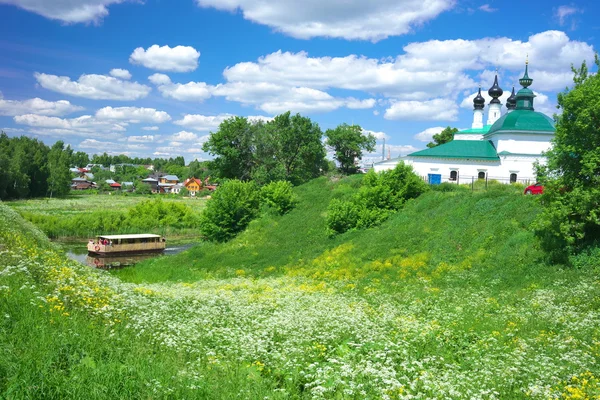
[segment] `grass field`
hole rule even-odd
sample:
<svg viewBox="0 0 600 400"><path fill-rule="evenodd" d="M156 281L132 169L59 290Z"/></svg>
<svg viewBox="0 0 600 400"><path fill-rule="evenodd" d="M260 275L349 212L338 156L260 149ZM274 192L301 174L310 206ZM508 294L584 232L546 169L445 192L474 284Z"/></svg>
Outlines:
<svg viewBox="0 0 600 400"><path fill-rule="evenodd" d="M522 196L515 188L503 187L476 193L427 192L378 228L348 233L331 239L325 235L325 212L329 198L350 196L360 183L359 176L333 183L324 177L297 188L299 207L283 217L266 215L253 222L245 233L225 244L203 244L177 256L147 262L114 275L85 268L65 259L42 235L6 207L0 204L0 377L0 398L181 398L318 399L322 398L455 399L589 399L600 397L600 263L590 255L576 263L588 268L572 269L547 264L529 225L539 210L538 198Z"/></svg>
<svg viewBox="0 0 600 400"><path fill-rule="evenodd" d="M5 203L17 211L26 219L37 225L51 238L87 238L99 234L138 233L142 232L155 233L172 236L181 236L198 237L197 222L195 217L199 215L204 207L206 200L197 198L186 198L151 195L145 196L126 194L103 194L99 195L81 194L73 194L66 198L52 199L48 198L13 201ZM150 201L156 202L160 200L166 205L177 205L178 207L165 208L159 211L157 206L141 208ZM147 216L146 220L136 216L136 221L131 221L130 214L137 208Z"/></svg>

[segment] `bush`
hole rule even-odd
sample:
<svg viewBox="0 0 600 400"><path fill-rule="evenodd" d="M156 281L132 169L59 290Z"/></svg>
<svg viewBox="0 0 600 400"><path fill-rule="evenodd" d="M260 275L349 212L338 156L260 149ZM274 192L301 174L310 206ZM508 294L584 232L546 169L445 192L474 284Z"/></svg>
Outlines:
<svg viewBox="0 0 600 400"><path fill-rule="evenodd" d="M285 214L295 207L297 199L293 192L291 183L286 181L275 181L277 182L272 182L262 188L261 193L262 200L265 205L281 215Z"/></svg>
<svg viewBox="0 0 600 400"><path fill-rule="evenodd" d="M238 180L231 180L222 185L213 194L201 216L200 225L200 231L207 240L219 242L223 242L232 238L245 229L250 222L259 214L260 200L260 191L254 182L242 182Z"/></svg>
<svg viewBox="0 0 600 400"><path fill-rule="evenodd" d="M384 221L394 212L400 209L407 200L417 197L428 189L427 184L413 172L412 167L400 163L395 169L376 173L372 170L363 177L362 186L350 201L332 200L328 209L327 228L329 234L342 233L352 229L368 228L379 224Z"/></svg>

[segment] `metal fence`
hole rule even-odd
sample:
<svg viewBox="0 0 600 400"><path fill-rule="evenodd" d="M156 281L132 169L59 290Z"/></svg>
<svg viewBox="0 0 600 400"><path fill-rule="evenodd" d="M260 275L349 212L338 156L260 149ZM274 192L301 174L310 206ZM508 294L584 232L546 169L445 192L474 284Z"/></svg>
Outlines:
<svg viewBox="0 0 600 400"><path fill-rule="evenodd" d="M435 185L443 183L447 183L461 185L468 185L473 190L486 190L490 185L495 183L508 184L521 184L525 186L528 186L536 183L535 179L530 178L514 179L503 177L486 176L483 178L476 176L462 176L458 175L454 176L446 175L433 174L436 178L433 182L431 176L420 176L424 181L430 184Z"/></svg>

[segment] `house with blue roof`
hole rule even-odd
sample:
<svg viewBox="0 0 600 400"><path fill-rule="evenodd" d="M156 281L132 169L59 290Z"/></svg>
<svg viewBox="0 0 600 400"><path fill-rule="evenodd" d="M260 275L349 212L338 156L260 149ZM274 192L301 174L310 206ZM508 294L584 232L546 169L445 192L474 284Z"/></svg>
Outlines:
<svg viewBox="0 0 600 400"><path fill-rule="evenodd" d="M544 114L534 110L534 101L535 95L529 87L534 81L528 76L528 63L526 63L524 76L518 81L522 87L515 95L514 87L511 95L507 100L506 113L502 114L502 105L499 99L503 92L498 83L497 74L493 85L487 92L492 97L488 109L488 120L484 126L483 121L485 100L481 94L481 87L474 101L474 116L471 128L456 133L452 141L435 147L415 152L401 158L383 161L373 165L376 171L391 169L401 161L412 166L415 171L430 183L437 184L442 182L467 183L477 179L496 180L505 183L530 183L536 180L534 165L537 162L543 164L547 161L543 153L551 148L551 142L555 133L555 127L553 119Z"/></svg>

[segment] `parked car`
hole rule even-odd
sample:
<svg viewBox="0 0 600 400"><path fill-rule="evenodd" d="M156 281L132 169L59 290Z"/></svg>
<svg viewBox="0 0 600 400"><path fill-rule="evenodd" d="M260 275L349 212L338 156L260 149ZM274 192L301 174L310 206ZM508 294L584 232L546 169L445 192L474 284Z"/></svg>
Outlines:
<svg viewBox="0 0 600 400"><path fill-rule="evenodd" d="M531 185L525 188L524 194L529 195L533 195L542 194L544 190L544 189L543 185L539 183L535 183L534 185Z"/></svg>

